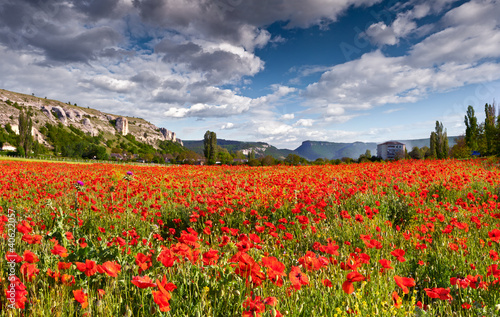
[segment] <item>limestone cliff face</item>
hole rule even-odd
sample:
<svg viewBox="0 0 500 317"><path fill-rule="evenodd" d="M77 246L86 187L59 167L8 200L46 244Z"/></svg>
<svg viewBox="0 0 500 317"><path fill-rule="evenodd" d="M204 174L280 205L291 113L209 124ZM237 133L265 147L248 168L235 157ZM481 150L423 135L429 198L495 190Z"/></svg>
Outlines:
<svg viewBox="0 0 500 317"><path fill-rule="evenodd" d="M115 127L118 133L119 133L122 135L127 135L129 132L128 126L128 122L127 118L123 117L120 117L116 119L116 123Z"/></svg>
<svg viewBox="0 0 500 317"><path fill-rule="evenodd" d="M84 108L61 102L8 91L0 89L0 126L4 126L9 123L15 132L18 124L19 110L15 104L30 109L33 114L31 117L33 122L33 134L39 142L48 145L44 137L39 131L41 127L48 123L55 125L60 123L65 126L72 126L95 137L100 133L104 134L105 139L118 134L123 135L131 134L139 141L149 144L156 147L159 140L168 140L180 143L182 146L182 141L176 138L175 133L164 128L159 128L144 119L139 118L127 117L105 113L94 109Z"/></svg>

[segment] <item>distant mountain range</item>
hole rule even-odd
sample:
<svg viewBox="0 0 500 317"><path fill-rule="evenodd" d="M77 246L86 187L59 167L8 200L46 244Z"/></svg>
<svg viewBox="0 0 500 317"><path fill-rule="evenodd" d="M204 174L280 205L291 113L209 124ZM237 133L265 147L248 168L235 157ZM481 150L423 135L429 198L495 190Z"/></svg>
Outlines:
<svg viewBox="0 0 500 317"><path fill-rule="evenodd" d="M263 142L246 142L218 139L217 144L231 152L242 151L246 156L253 150L257 157L269 155L275 158L283 159L290 154L296 154L308 160L313 161L319 158L334 159L340 159L344 157L348 157L356 159L368 149L373 156L377 154L377 143L371 142L354 142L348 143L317 141L304 141L299 147L294 150L284 149L279 149L273 146ZM430 146L430 138L425 139L403 140L396 140L405 144L408 151L411 151L413 147L419 147ZM184 146L189 149L201 154L203 153L203 141L184 140ZM450 147L454 146L456 136L448 137Z"/></svg>

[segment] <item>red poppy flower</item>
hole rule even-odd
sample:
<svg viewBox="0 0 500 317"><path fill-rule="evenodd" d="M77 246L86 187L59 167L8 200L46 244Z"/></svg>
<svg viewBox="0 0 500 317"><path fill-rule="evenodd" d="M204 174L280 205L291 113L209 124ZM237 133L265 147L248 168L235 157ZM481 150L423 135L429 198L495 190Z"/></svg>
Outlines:
<svg viewBox="0 0 500 317"><path fill-rule="evenodd" d="M28 250L25 250L23 254L23 261L30 263L38 262L39 260L39 258L32 252Z"/></svg>
<svg viewBox="0 0 500 317"><path fill-rule="evenodd" d="M493 242L499 242L500 240L500 230L498 229L493 229L493 230L488 233L488 234L490 238Z"/></svg>
<svg viewBox="0 0 500 317"><path fill-rule="evenodd" d="M142 253L138 253L136 256L136 260L135 262L139 267L138 273L140 274L152 266L152 255L145 255Z"/></svg>
<svg viewBox="0 0 500 317"><path fill-rule="evenodd" d="M380 273L384 273L386 270L393 269L393 267L391 265L391 261L386 259L380 259L379 262L382 266L381 270L380 268Z"/></svg>
<svg viewBox="0 0 500 317"><path fill-rule="evenodd" d="M345 282L343 283L342 288L346 294L350 294L354 292L354 288L353 283L365 280L365 277L361 274L357 272L350 272L347 276L347 278Z"/></svg>
<svg viewBox="0 0 500 317"><path fill-rule="evenodd" d="M399 296L396 291L394 291L391 296L395 307L398 308L400 308L402 305L402 300Z"/></svg>
<svg viewBox="0 0 500 317"><path fill-rule="evenodd" d="M55 255L59 255L64 258L68 256L67 249L63 247L57 243L56 243L51 251L51 253Z"/></svg>
<svg viewBox="0 0 500 317"><path fill-rule="evenodd" d="M205 265L215 265L219 257L218 255L218 251L216 250L210 249L210 250L202 254L202 260Z"/></svg>
<svg viewBox="0 0 500 317"><path fill-rule="evenodd" d="M31 281L38 275L39 271L39 270L36 266L36 264L28 263L23 263L23 264L20 269L21 274L25 277L26 280Z"/></svg>
<svg viewBox="0 0 500 317"><path fill-rule="evenodd" d="M309 284L309 280L307 275L303 274L298 266L293 266L289 274L289 278L292 285L296 290L300 290L302 285L307 285Z"/></svg>
<svg viewBox="0 0 500 317"><path fill-rule="evenodd" d="M415 280L412 278L401 277L396 275L394 278L395 281L398 286L401 287L404 293L408 295L409 291L408 287L414 287L415 285Z"/></svg>
<svg viewBox="0 0 500 317"><path fill-rule="evenodd" d="M392 250L391 255L392 255L396 257L399 262L404 262L406 261L405 257L404 259L405 251L401 249L397 249L393 251Z"/></svg>
<svg viewBox="0 0 500 317"><path fill-rule="evenodd" d="M97 271L97 265L94 261L86 259L85 263L77 262L75 262L76 265L78 270L84 273L85 275L90 277L90 276L94 275Z"/></svg>
<svg viewBox="0 0 500 317"><path fill-rule="evenodd" d="M133 276L131 283L138 287L142 289L145 288L152 287L156 287L157 285L151 280L149 276Z"/></svg>
<svg viewBox="0 0 500 317"><path fill-rule="evenodd" d="M168 283L165 274L162 281L161 281L157 279L156 284L157 285L159 290L157 291L153 291L153 297L154 301L159 307L162 312L170 311L170 306L169 301L171 298L170 290L171 291L177 288L175 284L171 283Z"/></svg>
<svg viewBox="0 0 500 317"><path fill-rule="evenodd" d="M73 290L74 299L80 303L83 309L85 309L88 305L88 295L81 290Z"/></svg>
<svg viewBox="0 0 500 317"><path fill-rule="evenodd" d="M425 290L427 295L432 298L438 298L442 300L452 300L452 296L448 293L450 293L450 289L438 288L427 288L423 289Z"/></svg>
<svg viewBox="0 0 500 317"><path fill-rule="evenodd" d="M113 277L117 277L121 269L121 265L120 265L116 262L107 261L97 267L99 273L105 273L110 276Z"/></svg>

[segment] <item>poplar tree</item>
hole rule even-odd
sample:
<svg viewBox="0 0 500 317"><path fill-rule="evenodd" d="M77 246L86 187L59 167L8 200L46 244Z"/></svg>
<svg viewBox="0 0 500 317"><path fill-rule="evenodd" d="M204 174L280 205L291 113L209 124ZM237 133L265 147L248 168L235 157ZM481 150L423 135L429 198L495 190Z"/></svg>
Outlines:
<svg viewBox="0 0 500 317"><path fill-rule="evenodd" d="M32 120L27 113L24 112L24 109L21 109L19 115L19 147L23 149L25 155L30 155L33 144L32 127Z"/></svg>
<svg viewBox="0 0 500 317"><path fill-rule="evenodd" d="M496 112L494 102L493 104L489 104L485 103L485 116L486 114L485 121L484 130L486 145L486 155L490 155L494 153L497 140L496 121Z"/></svg>
<svg viewBox="0 0 500 317"><path fill-rule="evenodd" d="M473 151L477 150L478 146L477 142L478 134L478 128L477 119L475 115L474 109L473 107L469 105L467 111L464 121L466 126L465 141L467 146Z"/></svg>
<svg viewBox="0 0 500 317"><path fill-rule="evenodd" d="M210 165L212 165L216 163L217 153L217 141L216 132L206 131L205 135L204 136L204 153L205 157Z"/></svg>

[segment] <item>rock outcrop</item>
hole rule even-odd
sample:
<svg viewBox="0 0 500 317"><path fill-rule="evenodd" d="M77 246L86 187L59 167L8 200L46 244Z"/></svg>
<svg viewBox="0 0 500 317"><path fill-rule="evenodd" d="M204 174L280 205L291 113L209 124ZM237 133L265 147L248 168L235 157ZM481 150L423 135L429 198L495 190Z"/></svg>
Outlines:
<svg viewBox="0 0 500 317"><path fill-rule="evenodd" d="M126 135L129 133L128 122L127 118L124 117L120 117L116 119L116 124L115 126L117 131L122 135Z"/></svg>
<svg viewBox="0 0 500 317"><path fill-rule="evenodd" d="M17 131L19 112L20 106L30 110L33 123L33 136L41 143L48 145L43 134L40 133L41 127L48 123L52 125L62 124L65 126L71 126L93 136L101 134L105 135L105 140L110 139L115 139L114 135L124 135L131 134L139 141L146 143L158 148L158 141L162 141L166 140L181 143L183 142L177 138L175 133L164 128L159 128L153 124L143 119L120 116L106 113L93 109L80 107L66 103L53 100L44 99L33 96L16 93L0 89L0 126L4 126L9 123L14 130Z"/></svg>

